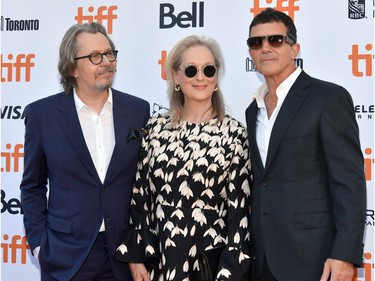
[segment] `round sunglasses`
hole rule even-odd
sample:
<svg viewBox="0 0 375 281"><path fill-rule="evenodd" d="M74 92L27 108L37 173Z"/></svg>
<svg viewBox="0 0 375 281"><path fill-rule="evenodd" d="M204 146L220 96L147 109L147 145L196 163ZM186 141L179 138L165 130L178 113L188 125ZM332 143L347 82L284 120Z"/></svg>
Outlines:
<svg viewBox="0 0 375 281"><path fill-rule="evenodd" d="M184 70L185 75L189 78L192 78L196 76L198 72L199 68L194 65L187 65L187 66L183 68L179 68L179 70ZM214 65L210 65L210 64L203 67L203 73L207 78L211 78L214 76L215 76L217 69Z"/></svg>
<svg viewBox="0 0 375 281"><path fill-rule="evenodd" d="M251 37L247 39L247 43L248 47L252 50L257 50L261 48L263 44L263 42L266 38L268 41L269 45L275 48L281 47L284 42L286 42L291 45L292 45L296 42L287 36L281 35L271 35L269 36L259 36Z"/></svg>

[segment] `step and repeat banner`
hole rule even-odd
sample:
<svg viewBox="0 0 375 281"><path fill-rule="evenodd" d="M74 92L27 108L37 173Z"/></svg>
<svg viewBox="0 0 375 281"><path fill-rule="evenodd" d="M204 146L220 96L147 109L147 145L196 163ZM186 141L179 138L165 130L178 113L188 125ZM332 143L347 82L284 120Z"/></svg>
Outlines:
<svg viewBox="0 0 375 281"><path fill-rule="evenodd" d="M27 104L33 101L62 91L57 68L59 45L66 30L73 24L97 21L103 24L119 50L117 71L114 88L147 99L151 106L151 114L156 114L168 108L164 67L168 52L179 39L192 34L206 35L215 38L221 46L225 59L225 73L221 85L224 94L227 112L245 124L245 110L251 101L257 88L264 82L257 72L248 52L246 43L249 25L254 16L266 7L274 7L288 14L294 19L301 49L297 62L309 75L343 85L352 95L354 101L356 116L360 129L361 143L364 157L368 197L363 267L357 269L353 281L370 281L374 280L374 112L374 0L206 0L202 1L174 0L98 0L84 1L12 0L3 0L1 10L1 281L40 280L38 262L30 253L23 226L23 213L20 203L20 184L23 168L24 109Z"/></svg>

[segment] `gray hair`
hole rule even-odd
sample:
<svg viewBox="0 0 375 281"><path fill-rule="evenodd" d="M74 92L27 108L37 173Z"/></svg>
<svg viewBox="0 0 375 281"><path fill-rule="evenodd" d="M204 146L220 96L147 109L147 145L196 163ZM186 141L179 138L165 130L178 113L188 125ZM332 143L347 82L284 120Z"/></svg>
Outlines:
<svg viewBox="0 0 375 281"><path fill-rule="evenodd" d="M107 38L112 49L114 50L115 46L113 42L109 37L104 26L96 22L91 23L77 24L70 27L65 34L63 38L60 46L59 55L58 70L60 74L60 83L63 87L66 94L70 93L76 84L76 79L72 74L75 69L76 65L76 61L75 59L78 48L79 47L76 39L78 34L85 33L90 33L92 34L101 33Z"/></svg>
<svg viewBox="0 0 375 281"><path fill-rule="evenodd" d="M189 48L195 46L205 46L210 50L214 58L215 65L218 69L219 79L224 73L224 59L219 45L216 40L203 36L191 35L180 40L172 49L167 56L166 67L166 74L168 85L168 95L170 102L169 110L171 114L172 124L175 124L180 121L184 100L184 96L181 90L177 91L175 89L176 84L173 78L173 71L177 71L181 65L183 53ZM212 100L212 106L218 120L219 122L224 118L225 114L224 98L219 86L218 84L218 90L213 93Z"/></svg>

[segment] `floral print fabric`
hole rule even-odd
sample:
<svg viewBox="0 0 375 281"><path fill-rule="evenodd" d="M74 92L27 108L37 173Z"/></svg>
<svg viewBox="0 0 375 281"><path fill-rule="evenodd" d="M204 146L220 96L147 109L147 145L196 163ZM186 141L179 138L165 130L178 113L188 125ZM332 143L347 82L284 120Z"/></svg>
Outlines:
<svg viewBox="0 0 375 281"><path fill-rule="evenodd" d="M199 268L196 257L199 252L223 245L227 245L221 254L217 276L218 280L248 280L250 264L249 243L250 238L249 227L249 205L250 189L249 185L250 169L247 134L243 125L228 115L220 122L215 118L205 123L195 124L182 121L176 126L172 126L169 113L150 118L147 127L148 133L143 140L131 205L130 227L125 234L124 240L117 250L117 259L126 262L145 262L156 261L155 266L149 268L152 280L162 281L171 280L183 281L194 280Z"/></svg>

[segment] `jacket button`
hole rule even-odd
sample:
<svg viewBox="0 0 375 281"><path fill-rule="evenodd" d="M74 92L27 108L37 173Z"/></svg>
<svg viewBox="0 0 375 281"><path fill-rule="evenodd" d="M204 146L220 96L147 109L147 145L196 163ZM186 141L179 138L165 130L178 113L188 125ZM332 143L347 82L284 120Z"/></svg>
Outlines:
<svg viewBox="0 0 375 281"><path fill-rule="evenodd" d="M109 188L107 187L102 187L102 192L107 192Z"/></svg>

